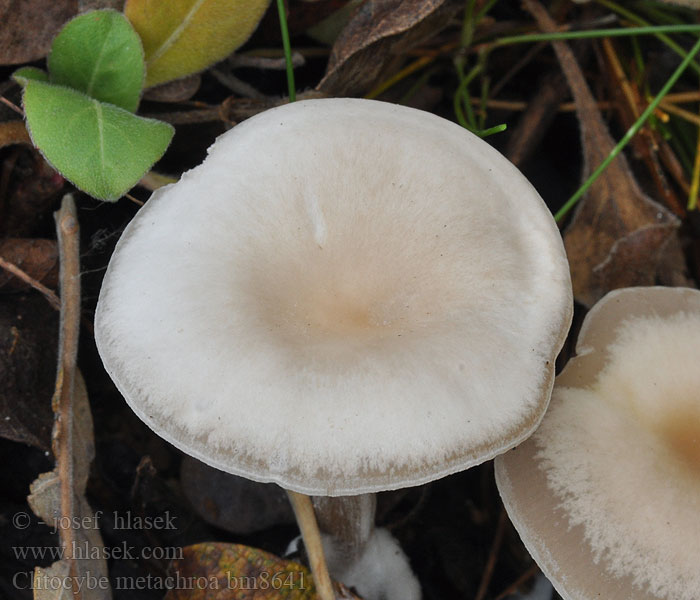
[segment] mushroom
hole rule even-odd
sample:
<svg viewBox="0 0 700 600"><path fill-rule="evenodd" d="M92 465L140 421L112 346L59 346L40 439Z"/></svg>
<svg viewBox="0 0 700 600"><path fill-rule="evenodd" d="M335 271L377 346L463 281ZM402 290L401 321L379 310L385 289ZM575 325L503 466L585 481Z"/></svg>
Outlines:
<svg viewBox="0 0 700 600"><path fill-rule="evenodd" d="M492 147L455 124L416 109L359 99L326 99L297 102L256 115L219 137L203 164L184 174L178 183L158 190L126 228L110 262L99 298L95 327L98 349L108 372L135 413L157 433L185 452L216 468L307 495L348 498L324 502L320 521L336 535L336 551L349 563L358 560L372 535L374 501L361 495L419 485L486 461L530 436L544 414L553 383L553 364L570 324L572 305L569 271L558 230L545 204L519 171Z"/></svg>
<svg viewBox="0 0 700 600"><path fill-rule="evenodd" d="M575 356L557 379L550 407L540 427L526 443L496 459L496 479L506 508L527 549L565 600L605 599L610 600L697 600L700 596L700 371L697 363L700 350L700 292L689 288L626 288L609 293L588 312L579 336Z"/></svg>

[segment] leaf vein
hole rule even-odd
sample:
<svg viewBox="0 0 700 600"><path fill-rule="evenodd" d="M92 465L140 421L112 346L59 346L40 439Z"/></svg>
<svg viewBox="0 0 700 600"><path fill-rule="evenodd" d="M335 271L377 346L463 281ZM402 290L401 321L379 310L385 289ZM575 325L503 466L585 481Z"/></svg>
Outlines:
<svg viewBox="0 0 700 600"><path fill-rule="evenodd" d="M147 62L147 65L154 63L170 49L175 44L192 21L199 10L206 0L196 0L196 1L185 16L183 20L154 52Z"/></svg>
<svg viewBox="0 0 700 600"><path fill-rule="evenodd" d="M93 97L93 89L95 84L95 80L97 75L100 71L101 63L103 59L108 40L111 34L112 34L113 28L110 28L105 37L102 41L103 42L98 55L94 63L94 67L89 80L86 92L89 96Z"/></svg>

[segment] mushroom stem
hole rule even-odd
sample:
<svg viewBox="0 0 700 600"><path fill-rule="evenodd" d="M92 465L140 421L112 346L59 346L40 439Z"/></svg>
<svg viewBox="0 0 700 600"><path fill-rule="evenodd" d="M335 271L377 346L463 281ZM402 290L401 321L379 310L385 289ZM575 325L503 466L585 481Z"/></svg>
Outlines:
<svg viewBox="0 0 700 600"><path fill-rule="evenodd" d="M315 496L312 500L320 530L330 535L332 547L332 555L343 562L343 567L354 563L362 554L374 530L374 526L376 507L376 494L363 494L354 496L328 497Z"/></svg>
<svg viewBox="0 0 700 600"><path fill-rule="evenodd" d="M290 490L286 490L291 503L303 538L315 584L319 597L323 600L337 600L328 571L318 525L310 497Z"/></svg>

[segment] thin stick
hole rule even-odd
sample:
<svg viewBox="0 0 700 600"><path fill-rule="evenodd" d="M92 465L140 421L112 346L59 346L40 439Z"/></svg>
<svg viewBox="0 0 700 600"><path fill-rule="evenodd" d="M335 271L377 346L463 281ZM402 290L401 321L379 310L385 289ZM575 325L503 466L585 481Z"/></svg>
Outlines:
<svg viewBox="0 0 700 600"><path fill-rule="evenodd" d="M24 116L24 111L12 102L3 96L0 96L0 101L14 111L23 116Z"/></svg>
<svg viewBox="0 0 700 600"><path fill-rule="evenodd" d="M505 531L505 527L507 521L505 509L501 508L498 522L495 534L490 551L488 560L483 573L479 588L474 600L483 600L485 597L490 585L499 551L501 546Z"/></svg>
<svg viewBox="0 0 700 600"><path fill-rule="evenodd" d="M335 600L335 595L327 567L319 530L310 497L290 490L286 490L288 495L301 531L318 594L321 600Z"/></svg>
<svg viewBox="0 0 700 600"><path fill-rule="evenodd" d="M669 113L680 117L696 125L700 126L700 117L696 114L681 108L669 102L665 99L661 101L660 106L662 109Z"/></svg>
<svg viewBox="0 0 700 600"><path fill-rule="evenodd" d="M53 308L60 311L61 304L59 299L55 292L45 286L37 280L33 278L24 271L12 263L5 260L4 258L0 257L0 267L40 292L44 295Z"/></svg>
<svg viewBox="0 0 700 600"><path fill-rule="evenodd" d="M127 193L125 193L124 196L125 197L131 201L139 206L143 206L144 202L138 199Z"/></svg>
<svg viewBox="0 0 700 600"><path fill-rule="evenodd" d="M496 596L495 600L501 600L508 596L509 596L516 592L520 586L538 574L540 570L537 564L534 564L502 592Z"/></svg>
<svg viewBox="0 0 700 600"><path fill-rule="evenodd" d="M60 484L60 498L61 516L59 529L65 558L70 564L74 598L80 600L81 594L77 572L77 564L73 557L76 529L71 525L74 514L73 453L73 409L72 405L79 335L80 313L79 231L76 207L71 194L64 196L60 210L55 213L55 217L60 257L61 315L60 321L58 373L53 400L54 410L57 415L53 444Z"/></svg>

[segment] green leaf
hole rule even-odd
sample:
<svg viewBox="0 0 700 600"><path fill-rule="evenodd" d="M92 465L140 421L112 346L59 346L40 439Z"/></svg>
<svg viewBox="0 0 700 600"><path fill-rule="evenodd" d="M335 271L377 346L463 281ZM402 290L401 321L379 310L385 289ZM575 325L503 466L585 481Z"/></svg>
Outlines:
<svg viewBox="0 0 700 600"><path fill-rule="evenodd" d="M252 33L265 12L270 0L172 0L168 2L161 0L127 0L124 11L141 38L144 46L147 68L146 87L152 86L200 71L226 57L245 42Z"/></svg>
<svg viewBox="0 0 700 600"><path fill-rule="evenodd" d="M27 80L48 81L49 77L47 73L44 71L35 67L24 67L15 71L12 76L20 85L24 86Z"/></svg>
<svg viewBox="0 0 700 600"><path fill-rule="evenodd" d="M97 198L112 201L117 199L133 187L165 151L175 131L169 124L136 116L121 108L98 101L70 88L29 79L24 82L24 106L28 128L34 144L60 173L80 189Z"/></svg>
<svg viewBox="0 0 700 600"><path fill-rule="evenodd" d="M83 14L70 21L59 33L54 40L48 62L51 82L76 89L102 102L108 102L132 112L137 109L144 80L145 67L143 49L138 35L124 15L113 10L99 10Z"/></svg>

